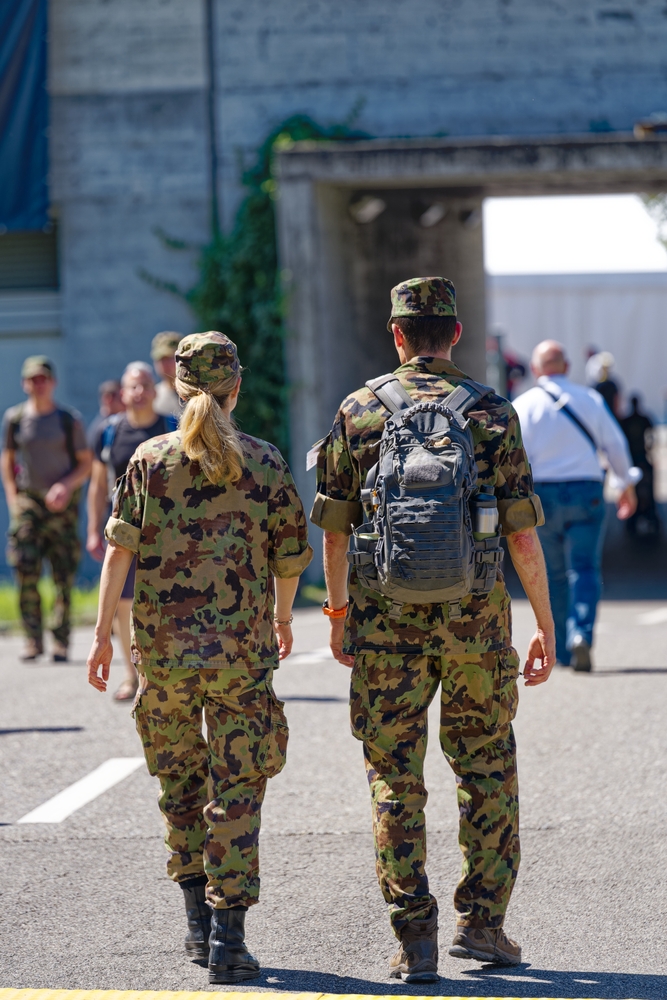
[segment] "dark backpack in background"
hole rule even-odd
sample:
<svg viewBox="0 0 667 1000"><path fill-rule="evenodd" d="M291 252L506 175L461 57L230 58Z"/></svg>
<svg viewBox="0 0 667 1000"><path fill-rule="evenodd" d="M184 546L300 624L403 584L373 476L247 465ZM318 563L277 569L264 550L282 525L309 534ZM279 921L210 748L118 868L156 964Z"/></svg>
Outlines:
<svg viewBox="0 0 667 1000"><path fill-rule="evenodd" d="M461 617L460 600L472 593L488 593L494 587L498 563L503 558L498 527L491 536L475 540L472 507L477 496L477 472L472 435L465 415L491 388L467 379L441 400L414 401L393 374L365 383L392 414L385 424L377 464L369 471L361 497L367 521L353 532L348 560L357 569L359 584L388 598L392 603L390 617L400 617L403 604L449 603L450 619ZM483 497L483 506L495 505L495 497L487 493Z"/></svg>

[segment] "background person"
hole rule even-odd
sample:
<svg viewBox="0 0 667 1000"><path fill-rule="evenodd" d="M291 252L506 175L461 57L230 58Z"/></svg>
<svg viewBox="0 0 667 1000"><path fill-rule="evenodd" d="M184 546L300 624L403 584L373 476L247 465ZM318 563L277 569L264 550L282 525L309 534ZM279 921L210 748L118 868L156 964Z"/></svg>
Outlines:
<svg viewBox="0 0 667 1000"><path fill-rule="evenodd" d="M640 411L640 397L636 394L631 397L631 413L619 421L628 443L633 464L641 470L643 478L636 484L637 508L634 514L626 520L628 533L651 537L660 531L660 522L658 517L654 493L654 468L649 454L653 441L653 422L648 415Z"/></svg>
<svg viewBox="0 0 667 1000"><path fill-rule="evenodd" d="M153 338L151 346L151 356L155 369L160 379L156 386L155 412L161 415L179 417L182 411L182 404L174 387L175 379L175 362L174 357L182 336L179 332L164 331L159 333Z"/></svg>
<svg viewBox="0 0 667 1000"><path fill-rule="evenodd" d="M98 429L111 415L124 411L124 405L121 398L121 384L117 379L103 381L98 387L99 409L98 413L92 421L87 430L87 439L89 447L93 451Z"/></svg>
<svg viewBox="0 0 667 1000"><path fill-rule="evenodd" d="M616 516L625 520L634 513L637 504L634 484L642 476L638 469L633 469L625 437L602 397L594 390L571 382L567 376L569 365L564 348L559 342L547 340L539 343L532 354L531 369L538 384L513 401L521 423L524 442L545 514L545 524L537 528L547 564L551 603L556 629L556 655L561 664L569 664L579 671L591 671L591 651L596 612L601 586L601 562L605 508L603 489L605 473L597 453L605 455L621 489Z"/></svg>
<svg viewBox="0 0 667 1000"><path fill-rule="evenodd" d="M88 527L86 549L98 562L104 559L103 525L108 515L110 498L116 481L125 474L129 461L139 445L152 438L175 430L176 422L173 417L157 416L154 410L155 388L152 370L148 364L139 361L129 363L121 379L121 400L124 410L110 416L99 426L93 446L92 474L87 499ZM119 601L117 614L118 632L123 646L127 674L113 697L119 701L133 700L139 681L131 657L130 619L135 580L136 559L134 559L128 572Z"/></svg>
<svg viewBox="0 0 667 1000"><path fill-rule="evenodd" d="M79 489L90 473L91 458L81 417L76 411L59 405L53 400L56 383L54 364L46 356L31 356L24 362L21 373L23 390L28 397L27 401L7 410L3 418L1 474L10 516L7 559L17 573L21 617L27 640L22 660L34 660L44 652L42 614L38 585L44 558L50 562L56 593L53 628L53 661L67 661L70 632L70 610L71 592L80 554L78 522Z"/></svg>
<svg viewBox="0 0 667 1000"><path fill-rule="evenodd" d="M378 460L378 445L390 412L367 387L345 398L318 456L318 492L310 519L323 528L327 600L325 612L331 619L331 650L338 661L351 667L351 712L353 733L363 743L366 771L371 793L378 879L400 947L389 965L390 976L410 982L429 982L438 979L438 907L426 873L425 787L423 770L429 706L441 688L440 744L456 776L463 871L454 898L458 927L449 954L458 958L513 966L521 961L521 947L504 933L503 924L520 861L516 746L512 724L517 709L519 658L511 643L510 601L500 572L489 593L472 593L456 602L398 605L362 584L354 564L348 581L347 543L352 527L363 523L361 496L370 469ZM556 656L545 566L534 527L542 514L511 403L490 389L468 411L480 486L491 486L497 500L503 533L536 617L537 631L531 642L524 671L528 686L547 681ZM466 377L450 358L463 330L457 319L454 285L445 278L413 278L392 289L390 327L401 366L395 371L402 387L414 401L443 401ZM423 508L413 516L424 518Z"/></svg>
<svg viewBox="0 0 667 1000"><path fill-rule="evenodd" d="M140 445L117 492L106 532L109 542L102 573L98 622L88 662L90 684L104 691L112 655L109 629L133 553L139 555L133 613L133 648L141 680L135 715L149 771L161 780L160 806L167 825L168 873L184 890L189 928L185 950L201 959L209 954L210 982L229 983L258 977L259 965L244 945L246 909L259 901L258 837L266 780L283 769L287 742L287 723L272 688L272 672L292 649L291 610L299 576L312 559L304 512L288 468L276 447L237 431L231 417L240 389L240 368L235 345L225 335L214 332L184 337L177 356L177 389L187 402L179 431ZM208 745L202 734L202 713L206 720Z"/></svg>

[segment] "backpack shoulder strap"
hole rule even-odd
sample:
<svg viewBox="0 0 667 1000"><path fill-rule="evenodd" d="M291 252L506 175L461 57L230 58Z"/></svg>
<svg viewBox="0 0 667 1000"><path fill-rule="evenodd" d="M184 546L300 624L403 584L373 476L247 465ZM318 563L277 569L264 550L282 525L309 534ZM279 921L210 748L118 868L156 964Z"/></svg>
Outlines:
<svg viewBox="0 0 667 1000"><path fill-rule="evenodd" d="M393 414L401 410L413 406L415 402L403 387L398 378L395 374L391 373L368 381L365 384L388 410Z"/></svg>
<svg viewBox="0 0 667 1000"><path fill-rule="evenodd" d="M71 471L76 468L77 462L74 443L74 415L68 410L60 407L58 411L61 424L65 437L66 450L70 461Z"/></svg>
<svg viewBox="0 0 667 1000"><path fill-rule="evenodd" d="M25 403L19 403L15 408L12 419L9 425L9 443L11 450L18 451L18 445L16 440L16 436L20 428L20 423L24 413L25 407Z"/></svg>
<svg viewBox="0 0 667 1000"><path fill-rule="evenodd" d="M492 387L477 382L471 379L464 379L446 398L446 404L447 408L462 415L486 395L495 391Z"/></svg>

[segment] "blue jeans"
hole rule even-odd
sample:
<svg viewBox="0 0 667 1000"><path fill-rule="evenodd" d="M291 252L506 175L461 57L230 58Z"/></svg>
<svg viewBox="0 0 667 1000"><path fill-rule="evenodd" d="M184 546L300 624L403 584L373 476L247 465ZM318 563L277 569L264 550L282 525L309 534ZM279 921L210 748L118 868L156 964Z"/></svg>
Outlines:
<svg viewBox="0 0 667 1000"><path fill-rule="evenodd" d="M601 587L601 561L605 512L602 482L586 480L559 483L553 482L535 483L535 491L540 497L545 515L545 525L537 529L546 560L551 605L555 622L557 659L562 663L569 664L571 646L575 635L579 634L592 646L593 629Z"/></svg>

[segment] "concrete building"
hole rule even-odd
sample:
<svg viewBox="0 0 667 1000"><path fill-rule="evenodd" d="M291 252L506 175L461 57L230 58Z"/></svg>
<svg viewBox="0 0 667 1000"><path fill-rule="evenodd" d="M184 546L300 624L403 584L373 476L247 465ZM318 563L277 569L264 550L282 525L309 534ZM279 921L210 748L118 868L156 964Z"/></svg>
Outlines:
<svg viewBox="0 0 667 1000"><path fill-rule="evenodd" d="M351 149L295 149L282 155L279 209L283 266L292 272L290 374L293 384L293 462L306 495L313 484L300 473L304 449L330 422L335 398L354 382L392 364L383 336L388 289L408 271L446 271L459 282L469 338L460 359L481 376L486 323L480 209L485 194L632 190L667 187L667 142L655 136L640 144L630 138L635 122L667 107L667 16L656 0L565 0L542 5L530 0L344 0L338 4L307 0L49 0L50 192L56 231L41 235L42 275L12 277L5 263L23 234L0 234L0 405L16 402L19 361L28 353L45 350L60 363L63 398L93 416L97 382L114 375L134 356L146 357L151 337L162 328L190 330L194 321L184 301L147 281L147 275L188 289L195 281L197 248L210 237L212 194L217 196L223 227L229 228L242 193L238 177L268 133L287 117L300 111L327 125L348 120L378 140ZM385 203L385 211L363 226L349 209L368 196ZM355 362L346 374L340 370L340 330ZM171 249L160 234L183 240L191 249Z"/></svg>

